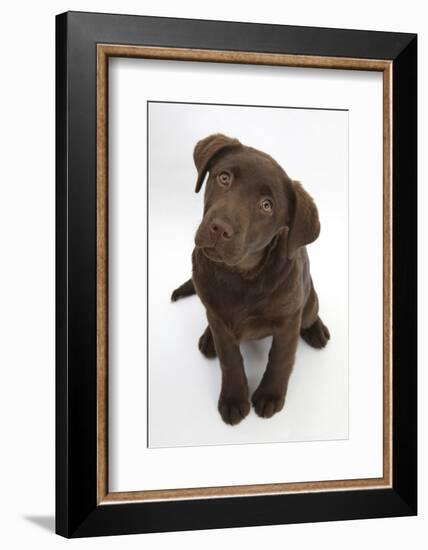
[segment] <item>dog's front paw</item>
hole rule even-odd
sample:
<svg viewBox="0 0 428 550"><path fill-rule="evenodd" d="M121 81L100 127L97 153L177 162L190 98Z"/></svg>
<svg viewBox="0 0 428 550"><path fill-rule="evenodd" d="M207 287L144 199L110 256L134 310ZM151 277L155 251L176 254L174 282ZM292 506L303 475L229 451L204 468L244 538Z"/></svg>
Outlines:
<svg viewBox="0 0 428 550"><path fill-rule="evenodd" d="M259 387L255 392L252 397L252 403L257 414L259 416L263 418L270 418L276 413L282 410L285 400L285 396L282 394L267 391Z"/></svg>
<svg viewBox="0 0 428 550"><path fill-rule="evenodd" d="M218 409L223 420L226 424L235 425L242 421L248 414L250 410L250 404L247 398L225 398L220 396L218 405Z"/></svg>

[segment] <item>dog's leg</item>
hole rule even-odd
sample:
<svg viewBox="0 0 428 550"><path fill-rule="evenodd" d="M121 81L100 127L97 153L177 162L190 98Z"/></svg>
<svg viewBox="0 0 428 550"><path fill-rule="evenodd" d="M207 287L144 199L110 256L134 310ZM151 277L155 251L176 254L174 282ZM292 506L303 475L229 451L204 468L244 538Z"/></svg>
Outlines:
<svg viewBox="0 0 428 550"><path fill-rule="evenodd" d="M211 330L209 324L200 338L198 345L199 349L204 356L208 358L216 358L217 354L215 347Z"/></svg>
<svg viewBox="0 0 428 550"><path fill-rule="evenodd" d="M327 327L323 323L318 315L316 319L312 325L307 328L301 328L301 334L302 338L311 346L318 349L325 347L327 343L330 338L330 333Z"/></svg>
<svg viewBox="0 0 428 550"><path fill-rule="evenodd" d="M260 417L269 418L282 409L284 404L289 380L294 363L298 340L301 320L300 314L296 315L288 319L280 331L273 335L273 340L269 355L268 364L262 379L258 387L251 398L256 412Z"/></svg>
<svg viewBox="0 0 428 550"><path fill-rule="evenodd" d="M224 422L228 424L235 425L248 415L250 409L250 405L248 397L248 384L244 369L242 356L240 352L239 345L228 332L225 327L220 321L209 318L209 322L216 350L219 356L222 373L222 381L221 390L218 403L218 409Z"/></svg>
<svg viewBox="0 0 428 550"><path fill-rule="evenodd" d="M196 293L192 279L190 279L184 283L180 286L174 290L171 296L171 299L173 302L185 297L193 295Z"/></svg>

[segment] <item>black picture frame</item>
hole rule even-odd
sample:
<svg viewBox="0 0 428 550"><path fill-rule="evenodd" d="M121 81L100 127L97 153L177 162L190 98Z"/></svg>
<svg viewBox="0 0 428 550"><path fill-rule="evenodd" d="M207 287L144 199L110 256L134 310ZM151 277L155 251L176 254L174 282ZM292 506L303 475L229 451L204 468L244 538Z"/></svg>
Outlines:
<svg viewBox="0 0 428 550"><path fill-rule="evenodd" d="M340 520L415 515L417 510L417 36L412 34L257 24L73 12L67 12L56 17L56 533L66 537L76 537ZM196 49L339 57L392 61L393 127L392 150L392 271L393 449L393 479L391 488L310 492L304 493L162 501L97 504L97 477L96 270L96 173L97 169L96 116L96 47L98 43Z"/></svg>

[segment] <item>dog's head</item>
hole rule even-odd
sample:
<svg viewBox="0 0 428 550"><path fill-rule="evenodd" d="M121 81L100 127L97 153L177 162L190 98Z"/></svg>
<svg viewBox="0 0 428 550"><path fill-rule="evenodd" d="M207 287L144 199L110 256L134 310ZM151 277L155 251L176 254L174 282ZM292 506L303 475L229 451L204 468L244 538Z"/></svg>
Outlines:
<svg viewBox="0 0 428 550"><path fill-rule="evenodd" d="M299 248L314 241L319 236L320 226L317 209L312 199L299 183L291 180L277 162L267 154L242 144L238 140L219 134L213 134L198 142L194 150L194 160L198 173L196 192L200 190L207 175L204 203L204 215L195 237L195 244L212 260L234 266L253 254L262 251L280 233L287 236L287 255L291 259Z"/></svg>

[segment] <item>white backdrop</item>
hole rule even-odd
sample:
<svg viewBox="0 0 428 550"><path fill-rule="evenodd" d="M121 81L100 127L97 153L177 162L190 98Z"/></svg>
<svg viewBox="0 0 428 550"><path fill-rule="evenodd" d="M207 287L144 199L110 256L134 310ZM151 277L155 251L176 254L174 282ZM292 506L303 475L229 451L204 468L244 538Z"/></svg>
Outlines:
<svg viewBox="0 0 428 550"><path fill-rule="evenodd" d="M41 1L36 3L23 1L4 5L0 25L0 42L9 53L2 60L3 78L0 93L0 141L3 153L1 166L0 243L2 266L0 273L1 382L0 387L0 420L2 439L0 482L2 497L0 503L1 545L12 550L28 547L50 549L65 548L136 549L144 545L156 550L171 546L193 550L239 546L254 549L280 543L301 548L316 547L342 550L345 542L348 550L360 550L379 541L390 550L399 550L409 545L409 532L415 549L424 549L428 524L426 510L428 487L425 469L420 469L420 517L324 523L116 537L67 541L53 535L54 490L54 153L54 15L68 9L216 19L330 27L371 29L421 33L419 64L419 98L426 96L427 22L420 0L409 0L405 5L384 0L355 2L306 0L286 5L275 0L253 3L242 0L218 0L214 3L191 0L146 0L143 5L133 0L93 0L84 4L76 0ZM419 385L420 436L419 463L426 464L426 432L427 410L424 397L428 393L428 382L424 370L420 368ZM419 264L419 280L421 284L426 278L424 246L426 242L422 212L426 211L427 195L420 184L419 220L421 260ZM420 104L419 178L421 183L426 180L425 162L427 119L426 107ZM419 323L420 363L424 365L425 326ZM426 292L420 294L420 320L427 308Z"/></svg>
<svg viewBox="0 0 428 550"><path fill-rule="evenodd" d="M344 439L348 438L348 111L228 106L192 104L149 103L149 405L148 414L150 447L198 445ZM198 339L207 324L205 310L198 298L189 298L172 305L170 301L171 290L189 278L194 235L202 217L204 188L197 196L194 191L196 172L193 162L193 148L199 139L216 132L239 138L241 142L271 153L292 178L300 179L307 190L315 199L320 213L322 236L308 249L311 260L311 271L321 305L320 314L332 333L332 339L323 351L314 350L300 339L296 362L284 409L270 420L260 418L253 412L237 426L231 427L224 424L216 408L221 380L219 361L204 359L197 347ZM241 345L251 394L256 388L266 367L271 338Z"/></svg>
<svg viewBox="0 0 428 550"><path fill-rule="evenodd" d="M382 76L373 72L308 69L128 59L112 59L109 68L109 238L109 481L111 491L214 486L377 477L382 477L382 234ZM159 381L150 387L150 411L154 411L147 417L146 277L147 273L146 234L147 165L145 139L147 119L146 100L239 103L244 95L248 104L286 105L324 108L349 109L349 257L350 275L349 298L349 436L347 440L346 297L346 244L347 116L325 116L314 129L310 111L294 110L287 117L295 136L283 135L284 149L278 137L282 129L271 115L262 114L273 128L272 137L262 137L249 123L245 131L251 145L261 145L282 162L292 177L300 178L320 203L321 215L326 214L321 238L309 248L314 265L314 281L320 291L323 314L333 333L331 346L321 352L299 347L298 363L290 383L288 408L274 418L266 421L252 415L237 427L224 426L216 412L219 384L219 369L202 360L195 343L205 324L203 311L196 299L170 304L170 291L190 276L191 237L203 206L201 196L195 195L191 151L199 133L197 121L172 118L171 125L181 122L188 127L182 150L172 137L157 137L168 146L168 154L158 161L170 169L150 187L150 194L159 205L149 225L150 250L149 275L155 292L150 291L150 381ZM174 200L173 186L189 189L189 201L180 202L180 213ZM155 424L155 448L147 448L147 423ZM174 228L175 246L167 222L173 211L179 217ZM163 393L168 386L172 407L165 415ZM198 379L177 391L182 380L193 376ZM252 386L260 375L249 363ZM301 151L307 146L313 157L305 162ZM224 116L216 115L225 132L228 128ZM337 280L330 276L333 264L338 270ZM305 399L314 401L314 407L304 407ZM188 445L168 448L175 429L173 444ZM254 441L271 441L270 445L256 445ZM220 445L224 443L242 442L248 445ZM236 133L239 117L230 129ZM306 357L299 366L301 349ZM194 319L191 333L186 327ZM269 463L269 470L257 466ZM331 162L321 159L323 152ZM261 346L260 357L267 355Z"/></svg>

